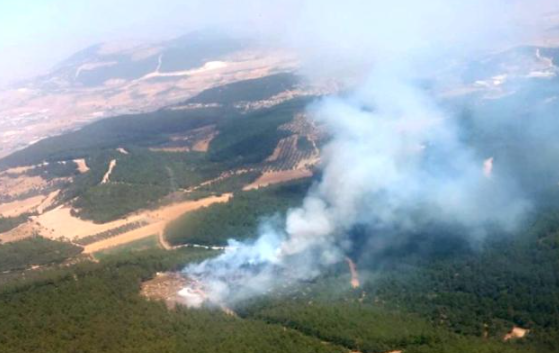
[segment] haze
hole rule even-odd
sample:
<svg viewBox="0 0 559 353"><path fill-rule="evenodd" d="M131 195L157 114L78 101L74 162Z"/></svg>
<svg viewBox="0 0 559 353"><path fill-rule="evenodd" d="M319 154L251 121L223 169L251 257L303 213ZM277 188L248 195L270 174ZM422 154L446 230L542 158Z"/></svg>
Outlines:
<svg viewBox="0 0 559 353"><path fill-rule="evenodd" d="M310 3L302 5L295 1L271 2L256 0L245 0L232 3L220 0L208 2L196 0L186 1L170 0L163 3L153 0L123 0L116 2L108 0L88 1L54 0L48 1L31 0L27 1L0 1L0 50L3 54L0 58L0 65L4 68L0 74L0 85L25 79L43 73L70 55L79 50L100 42L161 40L180 35L192 30L210 26L220 26L229 30L239 30L255 35L273 35L282 34L286 31L294 36L298 30L305 30L300 23L293 29L293 25L299 17L309 19L303 12L317 8ZM555 0L537 0L538 6L532 1L511 0L506 2L512 14L524 20L527 13L533 18L535 8L539 9L539 15L558 10L559 6ZM374 2L366 6L371 9L382 8L384 2ZM494 15L486 7L480 14ZM340 3L336 7L343 10L346 6ZM522 11L526 6L530 6L531 12ZM309 25L306 30L313 29Z"/></svg>

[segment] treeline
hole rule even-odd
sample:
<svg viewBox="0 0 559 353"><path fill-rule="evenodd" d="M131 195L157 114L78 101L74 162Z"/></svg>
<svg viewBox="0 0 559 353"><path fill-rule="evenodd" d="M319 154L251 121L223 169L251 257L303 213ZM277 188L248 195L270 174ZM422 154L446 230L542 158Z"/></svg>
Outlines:
<svg viewBox="0 0 559 353"><path fill-rule="evenodd" d="M88 236L77 239L73 242L79 245L84 246L119 235L142 227L148 224L146 221L137 221L135 222L127 223L121 226L105 231Z"/></svg>
<svg viewBox="0 0 559 353"><path fill-rule="evenodd" d="M259 224L264 218L283 213L289 208L299 205L311 183L309 179L307 179L261 189L248 191L240 191L235 193L233 199L226 203L218 204L192 212L188 213L169 225L165 232L165 236L171 244L176 245L188 243L207 245L226 245L228 239L233 239L241 240L253 237L257 235L256 231Z"/></svg>

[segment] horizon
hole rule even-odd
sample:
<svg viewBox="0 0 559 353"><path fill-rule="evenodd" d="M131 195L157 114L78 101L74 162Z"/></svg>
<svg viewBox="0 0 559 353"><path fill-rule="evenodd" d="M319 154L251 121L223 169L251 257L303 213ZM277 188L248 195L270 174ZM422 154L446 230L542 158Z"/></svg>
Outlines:
<svg viewBox="0 0 559 353"><path fill-rule="evenodd" d="M0 2L0 50L4 55L0 59L0 65L5 68L0 75L0 87L8 86L46 73L58 64L75 53L97 44L119 42L130 42L147 43L170 39L204 28L221 28L233 32L238 31L258 36L282 35L287 28L287 21L304 13L308 9L291 0L281 4L268 4L258 0L244 0L230 7L226 1L216 0L208 4L198 0L183 1L177 0L166 1L164 6L154 0L133 1L123 0L116 4L109 0L101 0L93 2L84 1L54 0L47 2L36 0L23 2ZM511 0L509 12L522 21L534 22L534 11L524 12L526 4L521 0ZM552 0L538 0L538 14L552 14L559 10L559 5ZM372 5L382 8L382 1ZM213 10L220 7L218 14Z"/></svg>

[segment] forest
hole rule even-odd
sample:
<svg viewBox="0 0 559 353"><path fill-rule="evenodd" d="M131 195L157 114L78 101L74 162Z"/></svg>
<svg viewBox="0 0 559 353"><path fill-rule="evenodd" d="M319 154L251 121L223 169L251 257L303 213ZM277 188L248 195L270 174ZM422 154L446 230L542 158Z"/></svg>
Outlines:
<svg viewBox="0 0 559 353"><path fill-rule="evenodd" d="M225 105L229 105L241 102L253 102L268 99L282 92L290 90L294 88L300 79L292 73L279 73L259 78L239 81L229 84L205 90L185 102L186 104L193 103L210 104L215 103Z"/></svg>
<svg viewBox="0 0 559 353"><path fill-rule="evenodd" d="M42 237L36 236L19 241L0 245L0 272L5 272L23 270L27 269L33 266L49 265L55 263L60 263L81 253L82 249L70 243L50 240Z"/></svg>
<svg viewBox="0 0 559 353"><path fill-rule="evenodd" d="M311 184L310 180L306 179L260 189L248 191L239 191L235 193L233 199L227 203L214 205L184 215L169 225L165 232L165 236L171 244L176 245L186 244L215 245L226 245L229 239L243 240L255 236L259 224L266 217L284 214L288 208L298 206Z"/></svg>
<svg viewBox="0 0 559 353"><path fill-rule="evenodd" d="M238 316L227 315L218 308L189 309L181 307L169 310L162 302L147 300L139 295L141 282L154 276L156 272L179 270L190 261L199 261L212 255L213 251L184 248L172 251L150 250L104 257L98 264L87 261L78 262L70 267L54 267L36 277L11 282L0 288L0 341L5 352L15 353L34 351L63 352L262 352L346 352L350 350L359 350L365 353L380 353L401 348L408 352L482 353L553 352L535 346L527 342L503 342L499 339L485 338L478 335L460 334L402 308L395 310L389 307L389 303L376 301L366 290L351 290L347 284L347 275L340 267L311 283L307 283L286 292L252 300L233 308Z"/></svg>
<svg viewBox="0 0 559 353"><path fill-rule="evenodd" d="M150 278L157 271L177 269L187 262L205 257L207 253L200 250L184 250L171 254L155 251L138 256L110 257L99 264L87 263L78 264L70 271L62 270L43 281L39 280L0 289L0 341L3 352L11 353L30 352L147 352L278 352L303 352L326 353L343 352L342 348L334 345L326 345L317 339L293 330L255 320L232 317L216 309L198 310L189 310L183 307L170 312L163 303L149 301L139 296L141 281Z"/></svg>

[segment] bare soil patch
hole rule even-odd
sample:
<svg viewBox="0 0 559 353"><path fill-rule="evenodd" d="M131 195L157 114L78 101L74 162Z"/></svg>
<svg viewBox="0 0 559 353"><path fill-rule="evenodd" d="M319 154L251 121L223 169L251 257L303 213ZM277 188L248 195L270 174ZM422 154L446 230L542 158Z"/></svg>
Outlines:
<svg viewBox="0 0 559 353"><path fill-rule="evenodd" d="M514 326L511 331L504 336L503 340L506 341L523 338L529 333L529 330L515 326Z"/></svg>
<svg viewBox="0 0 559 353"><path fill-rule="evenodd" d="M157 273L156 277L141 284L141 295L151 300L155 300L164 301L168 309L174 309L179 304L186 305L185 298L178 294L180 290L190 285L190 280L178 273L167 272L165 273Z"/></svg>
<svg viewBox="0 0 559 353"><path fill-rule="evenodd" d="M78 171L82 174L87 173L90 169L87 164L85 160L86 159L75 159L77 160L73 160L77 165Z"/></svg>

